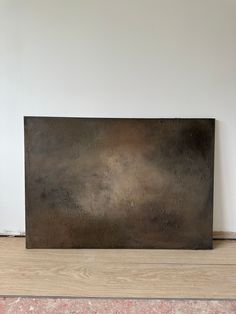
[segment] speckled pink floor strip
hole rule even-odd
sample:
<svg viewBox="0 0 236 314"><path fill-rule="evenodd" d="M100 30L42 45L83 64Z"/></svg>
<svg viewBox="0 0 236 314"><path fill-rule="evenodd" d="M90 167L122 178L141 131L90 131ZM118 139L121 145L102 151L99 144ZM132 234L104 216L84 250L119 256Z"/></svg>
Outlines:
<svg viewBox="0 0 236 314"><path fill-rule="evenodd" d="M163 314L193 314L197 313L212 314L236 314L236 301L210 300L165 300L123 299L80 299L50 298L25 298L21 297L17 298L13 297L0 297L0 314L16 314L21 313L28 314L42 314L46 313L55 314L72 314L76 313L81 314L125 314L129 313L134 314L150 314L154 313Z"/></svg>

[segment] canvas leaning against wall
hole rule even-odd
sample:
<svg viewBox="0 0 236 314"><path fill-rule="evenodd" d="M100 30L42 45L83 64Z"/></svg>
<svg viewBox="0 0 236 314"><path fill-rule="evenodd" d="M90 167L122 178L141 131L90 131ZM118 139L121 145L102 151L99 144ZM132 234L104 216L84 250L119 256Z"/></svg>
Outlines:
<svg viewBox="0 0 236 314"><path fill-rule="evenodd" d="M214 162L214 119L136 119L25 117L25 163L26 185L26 235L28 248L144 248L207 249L212 248L213 182Z"/></svg>

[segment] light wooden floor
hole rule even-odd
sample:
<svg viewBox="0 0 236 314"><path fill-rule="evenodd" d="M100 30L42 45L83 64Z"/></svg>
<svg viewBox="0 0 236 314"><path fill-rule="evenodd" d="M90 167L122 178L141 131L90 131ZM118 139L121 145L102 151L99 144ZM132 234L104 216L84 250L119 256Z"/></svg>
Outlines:
<svg viewBox="0 0 236 314"><path fill-rule="evenodd" d="M236 299L236 241L214 241L214 250L208 251L156 250L25 250L25 238L0 238L0 295L54 296L101 297L133 297L156 298L211 298Z"/></svg>

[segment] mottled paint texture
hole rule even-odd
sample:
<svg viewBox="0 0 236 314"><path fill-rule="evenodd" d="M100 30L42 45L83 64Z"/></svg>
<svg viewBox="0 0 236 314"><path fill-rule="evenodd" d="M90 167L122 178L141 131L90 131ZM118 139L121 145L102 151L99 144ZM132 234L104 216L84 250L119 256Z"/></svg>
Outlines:
<svg viewBox="0 0 236 314"><path fill-rule="evenodd" d="M207 249L212 247L213 178L214 154L214 119L113 119L79 118L51 118L25 117L26 207L26 235L28 248L168 248L191 249Z"/></svg>

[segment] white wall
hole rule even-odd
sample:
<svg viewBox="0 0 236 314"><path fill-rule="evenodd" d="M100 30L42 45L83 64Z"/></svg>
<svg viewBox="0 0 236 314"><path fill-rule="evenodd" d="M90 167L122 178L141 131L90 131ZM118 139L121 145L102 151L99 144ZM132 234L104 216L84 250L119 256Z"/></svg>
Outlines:
<svg viewBox="0 0 236 314"><path fill-rule="evenodd" d="M18 233L24 231L24 188L23 115L122 117L213 117L217 118L216 148L214 230L236 231L236 58L236 0L0 0L0 38L1 83L0 98L0 233Z"/></svg>

